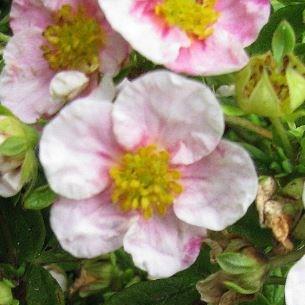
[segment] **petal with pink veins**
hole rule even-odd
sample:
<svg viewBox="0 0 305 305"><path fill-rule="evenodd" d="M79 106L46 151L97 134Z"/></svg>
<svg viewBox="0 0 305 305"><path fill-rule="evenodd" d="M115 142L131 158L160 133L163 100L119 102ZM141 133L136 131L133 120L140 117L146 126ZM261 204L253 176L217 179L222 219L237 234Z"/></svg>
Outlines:
<svg viewBox="0 0 305 305"><path fill-rule="evenodd" d="M204 229L192 226L184 223L177 218L171 210L168 215L160 218L156 217L146 220L140 217L129 229L124 239L124 250L131 254L134 262L136 266L148 272L149 276L154 279L169 277L178 272L187 268L194 263L199 254L202 241L206 233Z"/></svg>
<svg viewBox="0 0 305 305"><path fill-rule="evenodd" d="M224 128L224 121L221 109L217 100L209 88L200 83L166 71L156 71L148 74L126 85L119 93L115 103L113 112L114 132L119 142L126 148L131 150L139 146L144 146L153 143L170 151L172 156L172 162L176 164L190 164L200 159L213 151L220 141Z"/></svg>
<svg viewBox="0 0 305 305"><path fill-rule="evenodd" d="M270 15L271 5L270 0L249 0L245 1L241 0L218 0L216 5L216 9L220 11L219 21L218 19L217 27L221 28L231 34L242 43L243 46L245 47L249 45L255 41L259 33L262 28L268 21Z"/></svg>
<svg viewBox="0 0 305 305"><path fill-rule="evenodd" d="M108 191L103 193L89 199L78 201L61 198L52 206L50 219L52 228L63 249L77 257L86 258L91 258L114 251L122 246L123 242L123 238L129 226L130 216L119 211L116 206L112 204Z"/></svg>
<svg viewBox="0 0 305 305"><path fill-rule="evenodd" d="M52 17L49 10L44 6L42 0L13 0L10 15L10 26L15 34L21 31L29 29L33 27L38 27L43 31L52 21Z"/></svg>
<svg viewBox="0 0 305 305"><path fill-rule="evenodd" d="M105 189L110 182L109 169L114 163L114 161L122 152L114 140L111 117L112 107L111 103L100 100L95 91L91 96L76 101L70 104L63 109L56 118L51 121L46 127L43 132L40 144L40 160L44 168L47 178L52 189L57 193L65 197L78 200L88 198L99 193Z"/></svg>
<svg viewBox="0 0 305 305"><path fill-rule="evenodd" d="M179 55L175 60L166 64L166 66L176 72L183 73L187 73L193 75L215 75L229 73L242 69L248 62L248 56L243 47L240 41L237 40L234 36L227 32L220 29L215 29L214 34L203 41L194 40L192 44L189 48L181 48Z"/></svg>
<svg viewBox="0 0 305 305"><path fill-rule="evenodd" d="M191 41L185 33L176 28L165 27L163 23L159 23L155 18L154 14L152 14L151 5L152 0L143 0L139 1L131 0L99 0L100 5L105 14L107 19L113 28L121 34L131 45L133 47L145 56L157 63L162 64L175 60L179 53L179 48L189 46Z"/></svg>
<svg viewBox="0 0 305 305"><path fill-rule="evenodd" d="M50 102L49 85L54 74L49 68L47 63L44 59L41 52L40 47L43 43L43 39L39 28L31 28L18 33L12 37L4 51L4 59L6 64L0 78L0 99L4 105L8 108L18 117L26 123L34 123L40 117L47 114L53 114L59 109L58 104Z"/></svg>
<svg viewBox="0 0 305 305"><path fill-rule="evenodd" d="M216 231L222 230L231 225L244 216L247 210L256 197L258 185L258 179L253 162L247 152L240 146L227 141L222 141L215 151L198 162L180 169L182 173L182 177L181 181L184 188L183 193L174 201L174 211L179 218L187 223L199 226Z"/></svg>
<svg viewBox="0 0 305 305"><path fill-rule="evenodd" d="M305 283L304 277L305 271L305 256L295 264L290 270L287 277L285 288L285 296L286 304L289 305L304 305L305 295L305 289L304 291Z"/></svg>

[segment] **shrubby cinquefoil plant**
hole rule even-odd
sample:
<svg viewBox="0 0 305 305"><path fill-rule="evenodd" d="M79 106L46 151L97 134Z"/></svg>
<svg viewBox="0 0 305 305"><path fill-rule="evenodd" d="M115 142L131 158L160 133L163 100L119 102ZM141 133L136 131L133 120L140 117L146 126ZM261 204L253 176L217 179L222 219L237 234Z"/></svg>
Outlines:
<svg viewBox="0 0 305 305"><path fill-rule="evenodd" d="M305 217L304 209L305 155L305 58L304 1L264 0L1 0L0 8L0 305L292 305L305 305L304 297Z"/></svg>

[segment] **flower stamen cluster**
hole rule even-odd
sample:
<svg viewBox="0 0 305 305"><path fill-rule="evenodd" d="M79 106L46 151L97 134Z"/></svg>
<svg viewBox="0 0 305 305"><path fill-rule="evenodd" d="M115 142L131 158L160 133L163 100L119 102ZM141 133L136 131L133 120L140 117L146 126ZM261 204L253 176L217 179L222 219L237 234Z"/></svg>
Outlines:
<svg viewBox="0 0 305 305"><path fill-rule="evenodd" d="M127 211L137 210L141 212L145 218L151 218L154 212L160 215L165 215L168 209L172 204L175 197L182 193L183 189L179 181L181 175L179 171L170 167L169 162L170 157L168 152L164 150L159 151L155 145L150 145L139 149L134 153L128 153L123 156L121 164L112 168L109 173L114 182L114 189L112 195L112 199L114 203L118 203L123 211Z"/></svg>
<svg viewBox="0 0 305 305"><path fill-rule="evenodd" d="M48 62L51 69L56 71L65 70L77 70L89 74L98 70L100 63L99 56L99 52L105 43L105 33L98 22L87 14L83 6L79 6L75 12L71 6L72 5L63 5L60 10L55 13L53 18L54 24L47 27L43 33L46 43L42 47L44 57Z"/></svg>
<svg viewBox="0 0 305 305"><path fill-rule="evenodd" d="M198 39L203 40L212 35L213 31L213 26L218 19L220 13L215 9L216 0L206 0L202 1L190 0L164 0L163 2L158 4L155 8L156 15L162 17L166 22L170 26L176 26L190 35L194 36Z"/></svg>

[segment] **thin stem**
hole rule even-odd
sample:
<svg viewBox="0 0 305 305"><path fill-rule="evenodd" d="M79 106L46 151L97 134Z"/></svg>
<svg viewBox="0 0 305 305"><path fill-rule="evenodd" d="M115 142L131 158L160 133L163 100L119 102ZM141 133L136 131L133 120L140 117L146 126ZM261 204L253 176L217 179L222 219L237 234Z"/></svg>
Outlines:
<svg viewBox="0 0 305 305"><path fill-rule="evenodd" d="M284 127L280 119L278 118L270 118L270 120L275 129L281 140L285 151L288 157L292 159L293 157L293 148L289 140L286 129Z"/></svg>
<svg viewBox="0 0 305 305"><path fill-rule="evenodd" d="M273 268L282 267L290 263L293 263L297 261L302 258L305 254L305 247L302 248L297 250L289 253L285 255L279 256L272 258L269 260L269 264L270 268Z"/></svg>
<svg viewBox="0 0 305 305"><path fill-rule="evenodd" d="M241 127L249 130L261 136L271 140L273 136L272 137L272 133L268 130L262 127L258 126L254 124L248 120L243 118L232 116L225 116L225 120L229 125L233 125Z"/></svg>

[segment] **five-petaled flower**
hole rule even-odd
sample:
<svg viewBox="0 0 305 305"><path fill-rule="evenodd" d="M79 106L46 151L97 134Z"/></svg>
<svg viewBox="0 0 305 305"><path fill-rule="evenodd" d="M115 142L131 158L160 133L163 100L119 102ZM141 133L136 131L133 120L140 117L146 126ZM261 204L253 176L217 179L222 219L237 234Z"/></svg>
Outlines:
<svg viewBox="0 0 305 305"><path fill-rule="evenodd" d="M51 116L61 108L66 100L77 94L87 86L87 92L97 85L99 73L112 74L118 72L129 52L128 45L119 34L115 33L106 20L98 5L96 0L14 0L12 4L10 24L14 34L4 51L4 59L6 64L0 78L0 94L1 102L11 110L26 123L32 123L42 117ZM55 97L50 90L50 85L55 75L69 70L70 74L65 75L64 82L60 76L61 84L69 88L55 88ZM58 91L66 93L63 100L58 100L57 95ZM55 79L55 87L58 87L58 79ZM79 76L81 71L83 77Z"/></svg>
<svg viewBox="0 0 305 305"><path fill-rule="evenodd" d="M82 98L66 106L53 121L48 124L43 133L40 146L40 158L51 188L63 197L51 208L51 225L63 248L78 257L90 258L115 250L123 245L125 250L131 254L136 265L145 270L154 278L166 277L186 268L194 262L200 252L201 242L206 233L206 229L222 230L243 216L254 199L257 191L257 176L253 163L245 150L237 145L221 139L224 129L224 119L218 102L209 88L198 82L164 71L155 71L126 84L120 90L113 104L111 98L100 97L99 88L86 98Z"/></svg>
<svg viewBox="0 0 305 305"><path fill-rule="evenodd" d="M110 23L134 48L145 56L158 64L162 64L176 72L181 72L193 75L210 75L223 74L239 70L246 65L248 58L244 48L254 42L263 26L267 23L270 12L270 0L160 0L98 0Z"/></svg>

